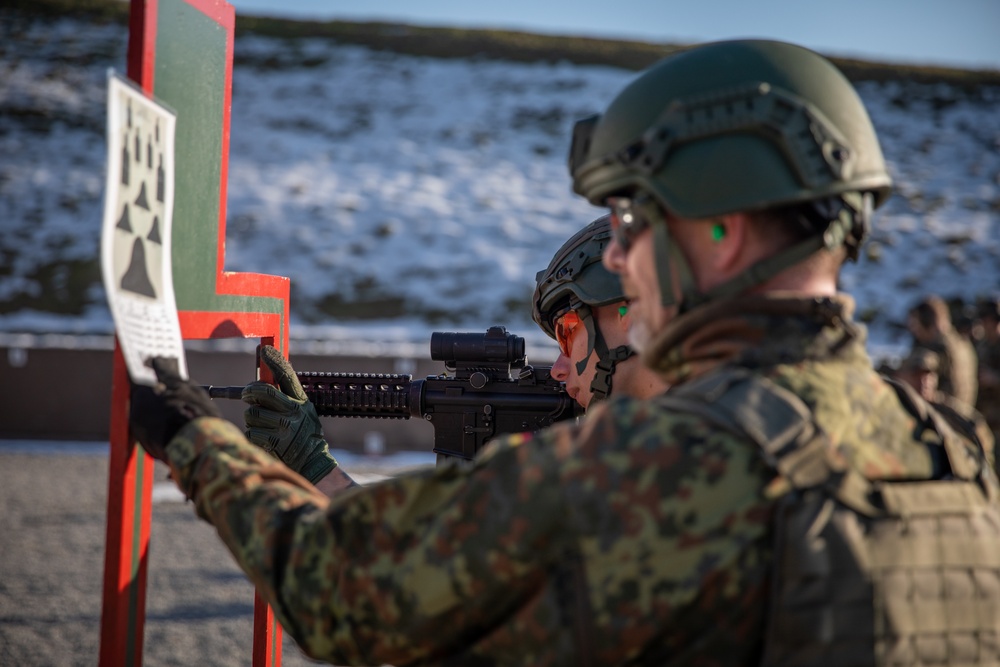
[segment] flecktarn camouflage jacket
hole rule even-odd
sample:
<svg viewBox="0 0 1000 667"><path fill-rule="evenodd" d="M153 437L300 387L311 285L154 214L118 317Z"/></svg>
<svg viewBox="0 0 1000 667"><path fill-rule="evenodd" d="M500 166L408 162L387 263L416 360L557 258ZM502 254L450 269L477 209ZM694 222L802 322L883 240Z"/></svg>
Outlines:
<svg viewBox="0 0 1000 667"><path fill-rule="evenodd" d="M246 440L234 425L206 417L188 424L167 447L174 478L204 519L211 522L287 630L308 655L342 665L738 665L755 663L761 655L773 551L772 519L777 501L789 492L787 481L766 463L755 443L699 414L679 411L663 401L616 398L597 406L579 425L562 425L536 434L511 436L490 445L472 467L444 466L415 472L350 491L331 500ZM697 310L674 321L644 356L676 388L727 365L764 378L800 398L828 437L830 456L869 479L925 479L941 473L934 449L894 391L873 370L864 349L864 331L850 322L852 304L846 297L820 300L787 297L750 299Z"/></svg>

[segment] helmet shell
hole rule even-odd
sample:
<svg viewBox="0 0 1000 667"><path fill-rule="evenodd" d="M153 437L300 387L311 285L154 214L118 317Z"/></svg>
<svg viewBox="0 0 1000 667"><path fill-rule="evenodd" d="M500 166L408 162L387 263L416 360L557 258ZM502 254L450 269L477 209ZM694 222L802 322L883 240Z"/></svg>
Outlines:
<svg viewBox="0 0 1000 667"><path fill-rule="evenodd" d="M551 337L555 337L553 321L557 313L570 306L577 308L584 306L596 307L625 300L619 277L607 270L602 263L602 253L611 240L610 216L606 215L594 221L579 231L566 241L555 254L546 269L536 274L536 286L532 300L532 318Z"/></svg>
<svg viewBox="0 0 1000 667"><path fill-rule="evenodd" d="M596 205L604 205L607 198L640 189L653 193L668 211L679 217L695 219L804 202L852 192L873 192L877 207L890 193L891 182L871 119L853 86L831 62L813 51L792 44L766 40L737 40L705 44L666 58L639 75L613 101L602 116L581 122L575 134L569 162L575 190Z"/></svg>

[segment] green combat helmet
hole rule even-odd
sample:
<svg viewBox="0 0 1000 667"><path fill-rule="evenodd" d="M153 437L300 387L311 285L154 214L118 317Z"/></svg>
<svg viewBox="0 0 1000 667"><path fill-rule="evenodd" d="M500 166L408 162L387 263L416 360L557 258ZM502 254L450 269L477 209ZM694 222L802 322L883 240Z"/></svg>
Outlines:
<svg viewBox="0 0 1000 667"><path fill-rule="evenodd" d="M706 44L668 57L641 74L616 97L603 115L583 119L575 126L569 161L574 190L596 205L605 206L609 198L632 198L633 209L661 221L666 214L687 219L711 218L731 213L790 207L809 237L768 259L707 294L697 292L686 260L670 239L665 224L653 224L657 266L677 265L681 283L681 310L687 310L708 300L733 296L763 282L821 248L846 247L849 258L855 259L870 224L871 210L883 203L891 191L891 182L872 123L856 91L840 71L825 58L805 48L776 41L740 40ZM675 304L669 271L658 270L664 305Z"/></svg>
<svg viewBox="0 0 1000 667"><path fill-rule="evenodd" d="M602 253L611 239L610 216L606 215L589 224L564 243L555 254L546 269L536 274L536 286L532 301L532 317L547 335L555 339L555 320L569 309L576 310L587 332L588 340L587 356L576 366L577 373L582 374L593 351L597 351L598 357L597 370L590 388L595 400L601 400L610 395L613 377L617 363L630 357L635 352L627 345L621 345L610 351L594 317L592 308L626 300L619 278L602 265Z"/></svg>

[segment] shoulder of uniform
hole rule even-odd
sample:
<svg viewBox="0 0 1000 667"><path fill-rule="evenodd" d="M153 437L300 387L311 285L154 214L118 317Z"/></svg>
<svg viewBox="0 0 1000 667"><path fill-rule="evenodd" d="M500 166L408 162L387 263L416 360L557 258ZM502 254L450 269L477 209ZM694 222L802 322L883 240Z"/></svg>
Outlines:
<svg viewBox="0 0 1000 667"><path fill-rule="evenodd" d="M611 429L623 440L629 440L634 437L642 437L648 433L665 440L682 435L687 438L718 431L718 421L712 414L696 409L695 403L684 400L675 400L664 394L653 398L641 399L624 396L614 396L588 410L583 427L589 430Z"/></svg>
<svg viewBox="0 0 1000 667"><path fill-rule="evenodd" d="M797 395L769 380L742 367L722 368L671 389L659 396L646 400L639 400L621 397L609 401L596 414L588 415L588 419L612 419L616 432L651 429L664 434L674 432L688 437L726 432L742 439L748 438L770 449L779 449L799 438L812 424L811 411Z"/></svg>

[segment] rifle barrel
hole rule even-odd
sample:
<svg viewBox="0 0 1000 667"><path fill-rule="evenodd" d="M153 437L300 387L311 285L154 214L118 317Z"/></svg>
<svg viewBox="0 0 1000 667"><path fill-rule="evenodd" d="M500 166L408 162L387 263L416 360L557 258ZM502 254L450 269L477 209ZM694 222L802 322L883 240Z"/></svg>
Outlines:
<svg viewBox="0 0 1000 667"><path fill-rule="evenodd" d="M245 386L220 386L202 385L202 388L206 390L211 398L218 398L234 400L241 400L243 390Z"/></svg>

